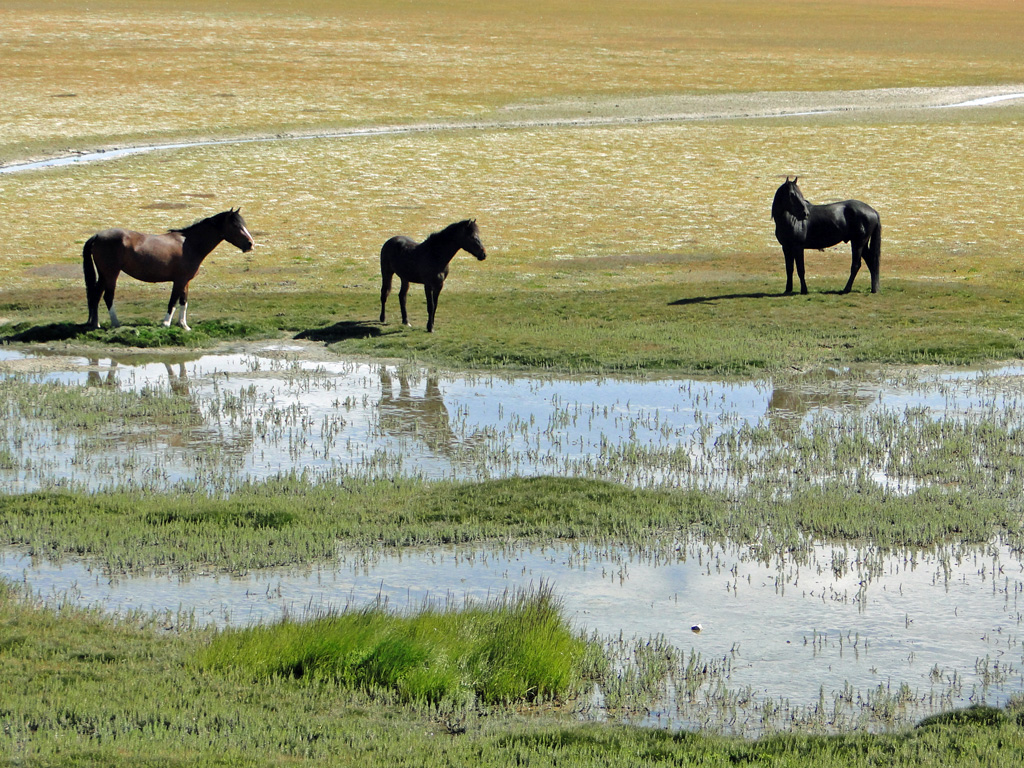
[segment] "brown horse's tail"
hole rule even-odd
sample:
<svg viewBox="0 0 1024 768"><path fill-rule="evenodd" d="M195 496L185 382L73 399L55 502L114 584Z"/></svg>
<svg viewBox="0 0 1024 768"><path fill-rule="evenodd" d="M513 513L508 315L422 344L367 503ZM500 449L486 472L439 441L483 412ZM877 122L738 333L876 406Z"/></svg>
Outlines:
<svg viewBox="0 0 1024 768"><path fill-rule="evenodd" d="M871 236L868 244L872 282L871 291L876 294L879 290L880 272L881 242L882 225L879 218L876 226Z"/></svg>
<svg viewBox="0 0 1024 768"><path fill-rule="evenodd" d="M85 242L83 249L83 271L87 294L91 296L95 290L98 283L98 276L92 256L92 249L96 236L94 235Z"/></svg>

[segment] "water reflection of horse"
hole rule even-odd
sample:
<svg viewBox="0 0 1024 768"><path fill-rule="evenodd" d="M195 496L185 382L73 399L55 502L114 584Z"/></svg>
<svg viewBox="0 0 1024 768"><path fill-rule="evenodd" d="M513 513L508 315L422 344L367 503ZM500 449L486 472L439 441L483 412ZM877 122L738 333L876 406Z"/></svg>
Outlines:
<svg viewBox="0 0 1024 768"><path fill-rule="evenodd" d="M852 250L851 274L843 292L850 292L862 260L866 263L871 274L871 293L879 291L881 228L879 213L863 202L853 200L821 205L812 205L806 200L797 184L797 177L792 180L788 178L778 189L772 202L772 217L775 221L777 240L783 248L787 274L786 294L793 293L793 269L795 264L800 281L802 294L808 293L804 275L804 250L808 248L822 250L842 242L850 242Z"/></svg>
<svg viewBox="0 0 1024 768"><path fill-rule="evenodd" d="M450 416L446 406L435 374L428 374L423 395L414 395L408 374L398 373L396 377L399 385L398 392L394 392L394 379L386 366L380 366L381 398L379 405L380 425L384 431L397 435L413 434L422 438L433 452L443 452L458 442L450 423Z"/></svg>
<svg viewBox="0 0 1024 768"><path fill-rule="evenodd" d="M855 390L845 388L829 387L828 382L817 384L813 389L810 385L777 386L773 389L767 408L767 414L769 421L775 428L787 433L791 433L800 428L809 413L820 410L831 410L835 411L851 408L863 409L873 401L873 395L858 394Z"/></svg>
<svg viewBox="0 0 1024 768"><path fill-rule="evenodd" d="M182 308L179 324L184 330L190 330L186 319L189 284L207 255L221 242L226 240L244 252L251 250L254 242L238 209L232 209L201 220L183 229L171 230L165 234L151 235L118 228L103 230L87 240L83 248L83 266L89 313L87 325L99 329L98 307L101 296L105 300L112 326L117 327L119 323L113 304L118 277L122 271L139 280L152 283L172 282L172 290L163 326L170 326L178 303Z"/></svg>
<svg viewBox="0 0 1024 768"><path fill-rule="evenodd" d="M187 373L186 362L195 358L191 357L183 359L166 358L162 356L155 361L163 365L166 373L169 389L173 394L187 398L191 396L190 383ZM122 362L117 358L110 358L104 375L100 358L90 357L88 361L88 367L86 382L88 386L116 386L118 382L118 372ZM152 356L128 356L124 367L130 369L153 362Z"/></svg>
<svg viewBox="0 0 1024 768"><path fill-rule="evenodd" d="M428 373L422 394L414 393L412 383L413 377L401 371L394 375L386 366L381 366L379 372L381 384L381 399L379 403L379 423L382 430L398 437L413 436L422 439L434 454L450 455L459 449L471 447L477 442L477 435L465 439L460 438L452 427L449 412L445 404L436 373ZM398 392L394 387L395 378L398 383Z"/></svg>
<svg viewBox="0 0 1024 768"><path fill-rule="evenodd" d="M394 236L383 244L380 255L380 264L382 277L380 322L385 323L385 305L391 289L393 275L397 274L401 281L399 299L403 325L409 325L406 306L406 297L410 283L424 284L428 314L427 331L432 332L439 295L449 271L449 264L459 250L464 249L481 261L487 257L475 220L464 220L450 225L439 232L433 233L420 244L405 236Z"/></svg>
<svg viewBox="0 0 1024 768"><path fill-rule="evenodd" d="M117 439L121 445L146 444L156 437L170 447L201 449L196 455L206 455L212 445L223 449L224 463L229 464L252 450L254 439L251 430L225 430L219 423L211 424L207 413L210 407L202 402L203 395L201 386L195 392L186 365L198 358L194 355L132 354L118 358L89 357L85 386L115 388L124 383L126 389L131 389L138 372L145 367L146 388L158 384L157 377L151 369L161 365L166 375L166 381L169 393L176 401L173 418L162 416L143 417L133 422L130 429L122 429Z"/></svg>

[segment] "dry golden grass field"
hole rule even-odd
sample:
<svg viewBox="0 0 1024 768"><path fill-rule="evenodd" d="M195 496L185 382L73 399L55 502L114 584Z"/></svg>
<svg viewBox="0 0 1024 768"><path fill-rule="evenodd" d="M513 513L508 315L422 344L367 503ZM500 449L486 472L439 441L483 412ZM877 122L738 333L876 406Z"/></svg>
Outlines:
<svg viewBox="0 0 1024 768"><path fill-rule="evenodd" d="M193 297L226 292L356 294L361 320L377 314L377 252L384 239L399 232L421 237L460 217L476 216L492 257L485 264L456 260L445 298L461 292L533 289L627 288L651 282L687 286L682 296L781 289L785 276L769 213L771 195L783 176L798 173L813 203L855 196L879 208L884 222L883 286L980 283L998 288L1020 282L1024 218L1021 166L1024 98L971 109L932 108L981 93L1024 91L1024 14L1013 0L983 2L854 0L841 4L801 0L713 2L576 3L378 2L92 2L84 12L76 3L15 0L0 8L0 162L8 165L91 150L216 139L295 138L169 150L102 162L0 175L0 277L11 299L0 321L43 320L71 302L83 320L80 245L94 231L113 224L157 232L239 204L261 246L244 256L223 245L209 258L193 287ZM839 289L850 266L847 250L808 254L812 292ZM146 300L158 318L167 290L122 280L119 301Z"/></svg>

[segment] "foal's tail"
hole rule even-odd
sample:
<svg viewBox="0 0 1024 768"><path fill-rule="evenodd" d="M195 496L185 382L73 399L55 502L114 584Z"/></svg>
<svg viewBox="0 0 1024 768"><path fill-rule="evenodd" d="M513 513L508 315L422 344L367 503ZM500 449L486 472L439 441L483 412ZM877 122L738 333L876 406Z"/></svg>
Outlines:
<svg viewBox="0 0 1024 768"><path fill-rule="evenodd" d="M83 249L83 271L87 294L91 296L95 289L98 283L98 277L94 262L92 255L92 249L96 236L94 235L85 242Z"/></svg>
<svg viewBox="0 0 1024 768"><path fill-rule="evenodd" d="M879 290L880 272L881 238L882 228L880 217L876 226L869 240L868 248L869 258L869 265L871 268L872 286L871 291L876 294Z"/></svg>

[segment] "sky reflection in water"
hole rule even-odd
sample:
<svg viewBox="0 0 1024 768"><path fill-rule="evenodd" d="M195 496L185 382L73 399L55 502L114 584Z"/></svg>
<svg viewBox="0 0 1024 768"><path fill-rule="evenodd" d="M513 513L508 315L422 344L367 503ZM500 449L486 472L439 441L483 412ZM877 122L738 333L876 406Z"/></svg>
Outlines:
<svg viewBox="0 0 1024 768"><path fill-rule="evenodd" d="M947 418L968 419L1018 407L1020 368L916 374L909 383L898 377L775 386L769 381L738 382L612 378L590 379L431 372L414 366L330 359L310 360L304 346L262 348L186 359L37 358L0 349L0 371L74 386L169 391L187 399L196 416L194 428L155 424L82 447L89 436L60 435L40 424L21 449L32 455L32 468L0 469L3 491L18 492L63 481L99 488L130 480L159 489L189 478L234 483L301 469L322 480L351 472L476 479L511 475L578 474L641 484L730 486L731 477L709 449L721 435L766 422L797 431L816 415L921 409ZM0 554L0 577L25 582L46 600L70 599L120 612L136 609L191 615L200 623L245 624L385 598L393 608L419 607L426 598L481 599L544 581L551 583L575 626L608 637L662 635L678 647L731 663L727 686L804 706L851 686L858 692L909 685L918 701L932 697L934 704L909 710L913 715L984 700L998 704L1024 689L1019 596L1024 589L1020 556L1003 545L884 557L870 550L819 544L808 561L761 562L742 547L683 542L676 552L656 558L561 545L514 551L415 550L372 559L343 552L336 564L234 577L222 574L109 577L78 562L32 561L17 550ZM676 458L652 465L624 462L620 457L639 444Z"/></svg>

